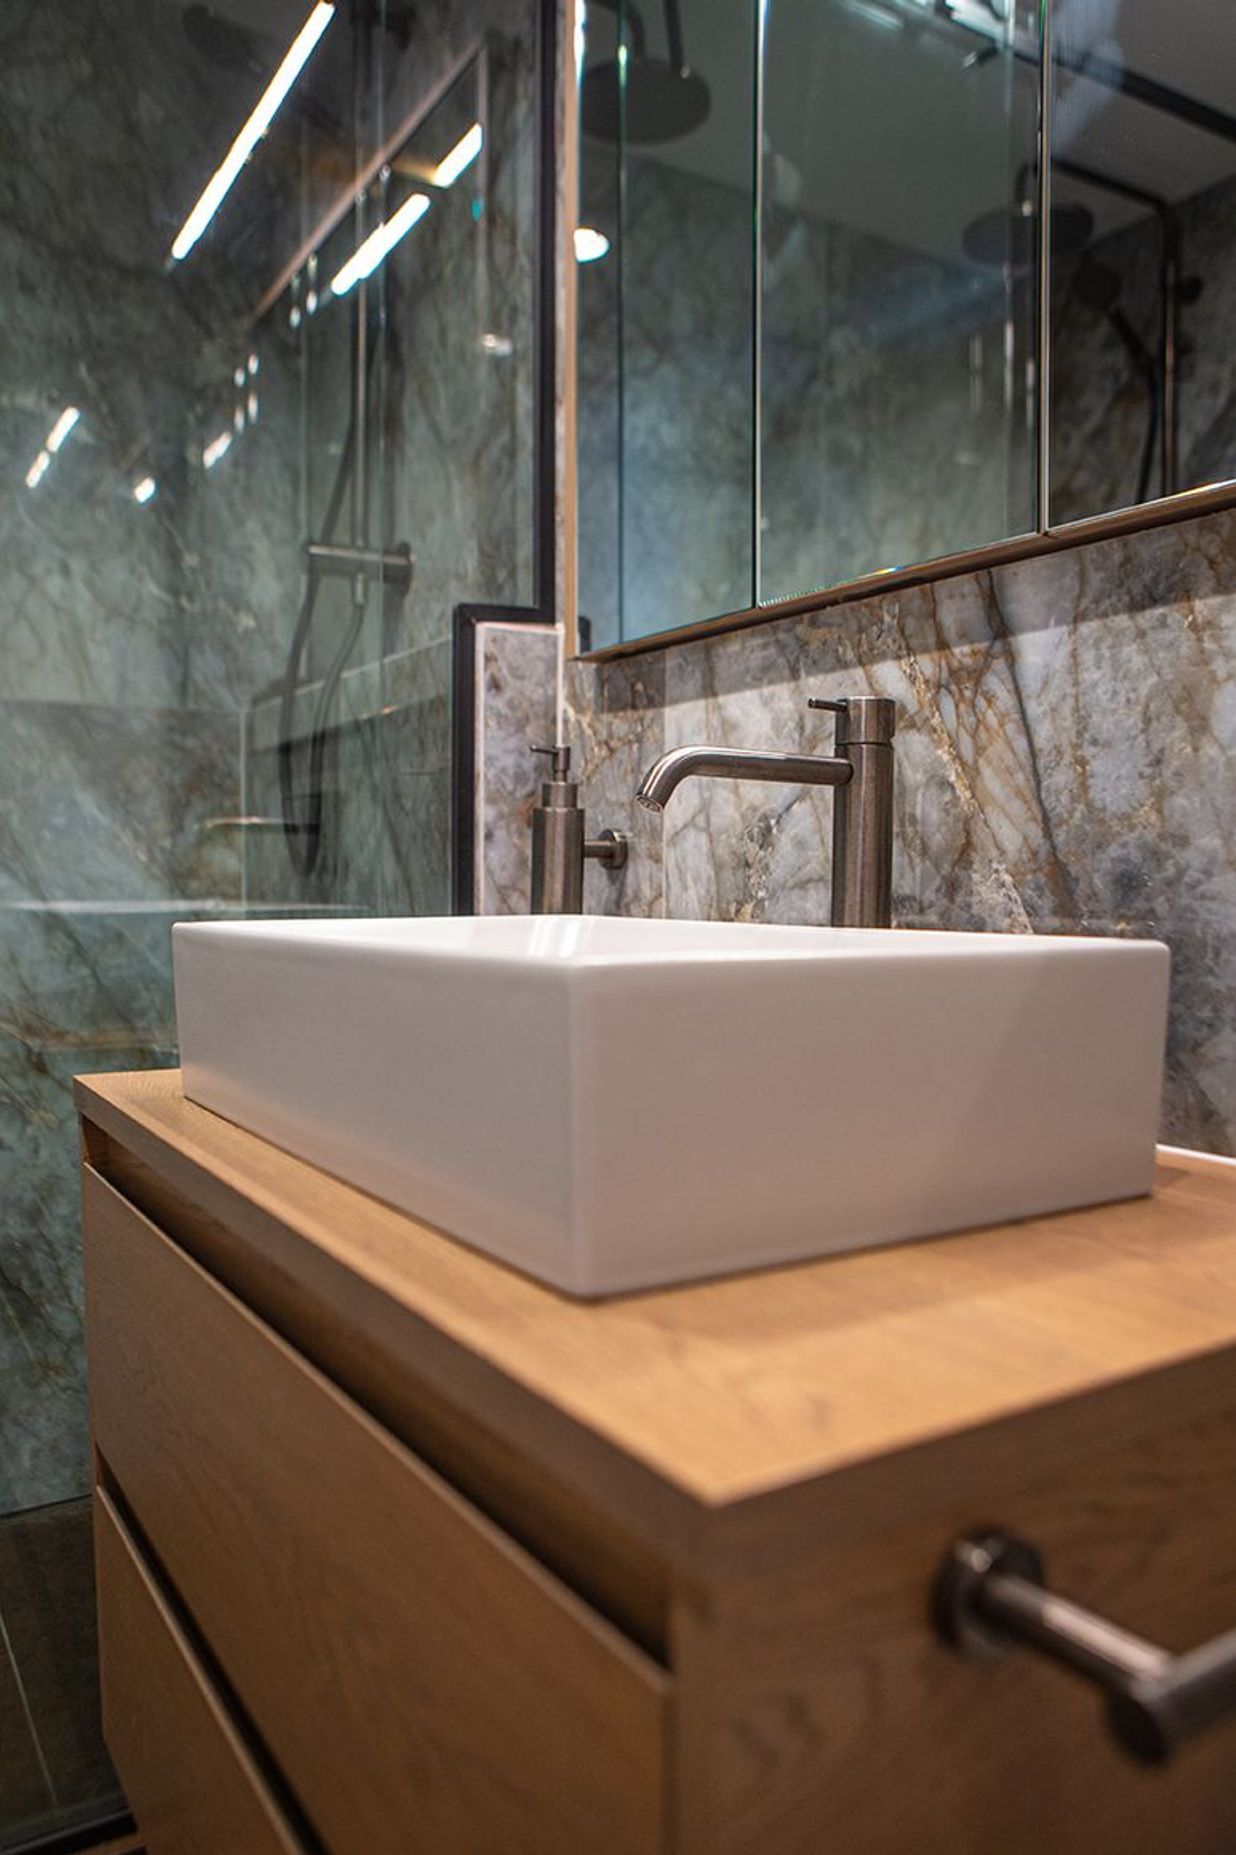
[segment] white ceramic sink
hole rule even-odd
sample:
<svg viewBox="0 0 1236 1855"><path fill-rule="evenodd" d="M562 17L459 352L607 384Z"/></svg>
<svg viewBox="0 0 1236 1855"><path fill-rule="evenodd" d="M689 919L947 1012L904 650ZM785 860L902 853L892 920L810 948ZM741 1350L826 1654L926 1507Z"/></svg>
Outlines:
<svg viewBox="0 0 1236 1855"><path fill-rule="evenodd" d="M492 1254L577 1295L594 1295L797 1259L1144 1193L1150 1189L1165 1035L1168 951L1157 942L792 927L580 917L273 921L174 929L176 993L186 1094L195 1101Z"/></svg>

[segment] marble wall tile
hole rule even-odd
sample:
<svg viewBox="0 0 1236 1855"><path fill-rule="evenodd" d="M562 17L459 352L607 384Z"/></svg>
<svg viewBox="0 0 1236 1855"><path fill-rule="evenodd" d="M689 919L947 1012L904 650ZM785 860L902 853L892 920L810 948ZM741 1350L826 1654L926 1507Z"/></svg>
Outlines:
<svg viewBox="0 0 1236 1855"><path fill-rule="evenodd" d="M632 803L632 795L645 767L660 753L665 739L666 657L657 654L611 663L571 662L567 667L565 690L566 737L571 743L591 832L611 828L628 832L631 842L627 866L619 873L591 865L585 871L585 907L591 912L655 916L665 913L662 821Z"/></svg>
<svg viewBox="0 0 1236 1855"><path fill-rule="evenodd" d="M79 1191L72 1079L79 1072L159 1066L174 1059L170 1049L125 1045L120 1036L94 1047L86 1039L64 1047L16 1045L6 1031L0 1034L0 1307L0 1408L3 1418L0 1452L0 1509L10 1511L66 1499L86 1492L90 1486L78 1218Z"/></svg>
<svg viewBox="0 0 1236 1855"><path fill-rule="evenodd" d="M476 745L476 905L478 914L528 913L531 876L531 814L548 767L544 757L532 754L532 747L554 744L558 738L558 696L562 639L556 627L495 622L477 627L478 721Z"/></svg>
<svg viewBox="0 0 1236 1855"><path fill-rule="evenodd" d="M0 487L0 631L4 697L157 706L195 705L193 661L213 649L194 601L203 576L186 519L205 431L212 380L230 380L239 312L254 296L254 242L191 281L167 271L167 251L181 212L199 188L201 155L234 105L234 76L194 57L177 8L142 0L63 0L54 7L6 9L0 21L0 116L6 133L0 171L0 249L6 360L0 385L0 445L9 464ZM24 476L58 413L69 403L79 406L81 419L38 487L28 489ZM138 505L131 488L147 472L159 485L153 501Z"/></svg>
<svg viewBox="0 0 1236 1855"><path fill-rule="evenodd" d="M429 914L450 912L451 640L444 638L384 661L361 663L345 674L328 720L323 767L323 840L317 867L306 877L290 857L282 832L278 753L279 701L272 697L254 706L245 721L245 812L267 824L244 832L245 895L253 903L331 906L356 913ZM309 752L321 687L311 683L300 690L293 708L294 778L298 817L307 816Z"/></svg>
<svg viewBox="0 0 1236 1855"><path fill-rule="evenodd" d="M700 780L686 783L658 821L631 802L639 776L662 749L701 741L828 751L830 719L805 709L807 695L885 694L899 703L894 889L896 921L906 927L1157 935L1172 947L1173 976L1164 1137L1224 1153L1236 1150L1236 860L1226 823L1236 806L1236 516L1224 514L733 633L616 661L568 666L568 711L591 809L636 835L637 850L620 896L590 889L589 906L635 913L777 921L828 920L832 800L830 792Z"/></svg>
<svg viewBox="0 0 1236 1855"><path fill-rule="evenodd" d="M164 1066L176 1060L169 935L173 921L239 914L239 903L99 902L0 903L0 1511L49 1503L83 1493L89 1485L79 1221L78 1154L72 1084L76 1074Z"/></svg>
<svg viewBox="0 0 1236 1855"><path fill-rule="evenodd" d="M239 796L239 730L236 718L225 714L64 703L0 700L0 900L97 898L128 899L239 893L240 867L234 846L206 827L211 819L236 810Z"/></svg>

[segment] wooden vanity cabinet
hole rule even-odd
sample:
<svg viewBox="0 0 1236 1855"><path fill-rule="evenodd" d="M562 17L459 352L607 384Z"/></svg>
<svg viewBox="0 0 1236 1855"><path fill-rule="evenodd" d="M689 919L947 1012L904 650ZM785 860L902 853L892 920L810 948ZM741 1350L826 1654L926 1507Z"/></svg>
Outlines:
<svg viewBox="0 0 1236 1855"><path fill-rule="evenodd" d="M1164 1768L1137 1767L1108 1736L1094 1689L1025 1651L979 1665L941 1645L927 1611L934 1568L957 1533L995 1522L1040 1547L1052 1586L1167 1647L1186 1648L1236 1624L1236 1167L1165 1154L1154 1199L597 1305L569 1302L185 1102L168 1072L80 1083L103 1700L106 1735L151 1853L522 1855L882 1855L1220 1851L1236 1846L1236 1724L1217 1728Z"/></svg>

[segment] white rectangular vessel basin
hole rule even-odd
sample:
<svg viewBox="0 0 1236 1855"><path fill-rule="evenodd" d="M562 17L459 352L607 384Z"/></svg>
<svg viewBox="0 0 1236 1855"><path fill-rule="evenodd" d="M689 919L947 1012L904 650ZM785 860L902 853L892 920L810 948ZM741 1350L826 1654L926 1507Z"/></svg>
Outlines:
<svg viewBox="0 0 1236 1855"><path fill-rule="evenodd" d="M175 927L176 996L186 1095L356 1185L573 1294L589 1296L798 1259L1139 1194L1150 1190L1165 1036L1169 953L1157 942L556 917L272 921Z"/></svg>

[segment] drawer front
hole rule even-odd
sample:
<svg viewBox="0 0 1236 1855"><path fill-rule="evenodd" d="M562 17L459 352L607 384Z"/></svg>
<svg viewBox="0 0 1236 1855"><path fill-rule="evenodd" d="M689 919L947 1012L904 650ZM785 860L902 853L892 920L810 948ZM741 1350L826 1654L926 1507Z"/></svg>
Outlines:
<svg viewBox="0 0 1236 1855"><path fill-rule="evenodd" d="M668 1678L381 1429L88 1168L85 1179L88 1344L95 1443L168 1575L331 1855L559 1855L653 1855L661 1849Z"/></svg>
<svg viewBox="0 0 1236 1855"><path fill-rule="evenodd" d="M1236 1718L1212 1728L1164 1766L1134 1764L1108 1730L1101 1695L1092 1683L1017 1646L1000 1659L973 1660L942 1644L929 1617L929 1590L949 1542L993 1525L1033 1543L1043 1556L1047 1587L1156 1644L1181 1652L1236 1627L1236 1407L1132 1440L1114 1425L1109 1448L1064 1466L1020 1442L1016 1423L985 1446L1016 1463L1021 1490L992 1499L983 1472L937 1472L937 1514L898 1524L894 1500L883 1537L827 1548L771 1585L733 1585L704 1615L679 1618L676 1701L682 1718L684 1855L813 1855L832 1847L865 1855L1221 1855L1236 1848Z"/></svg>
<svg viewBox="0 0 1236 1855"><path fill-rule="evenodd" d="M94 1513L102 1700L106 1740L138 1820L148 1855L301 1855L305 1853L272 1797L108 1497L96 1490Z"/></svg>

